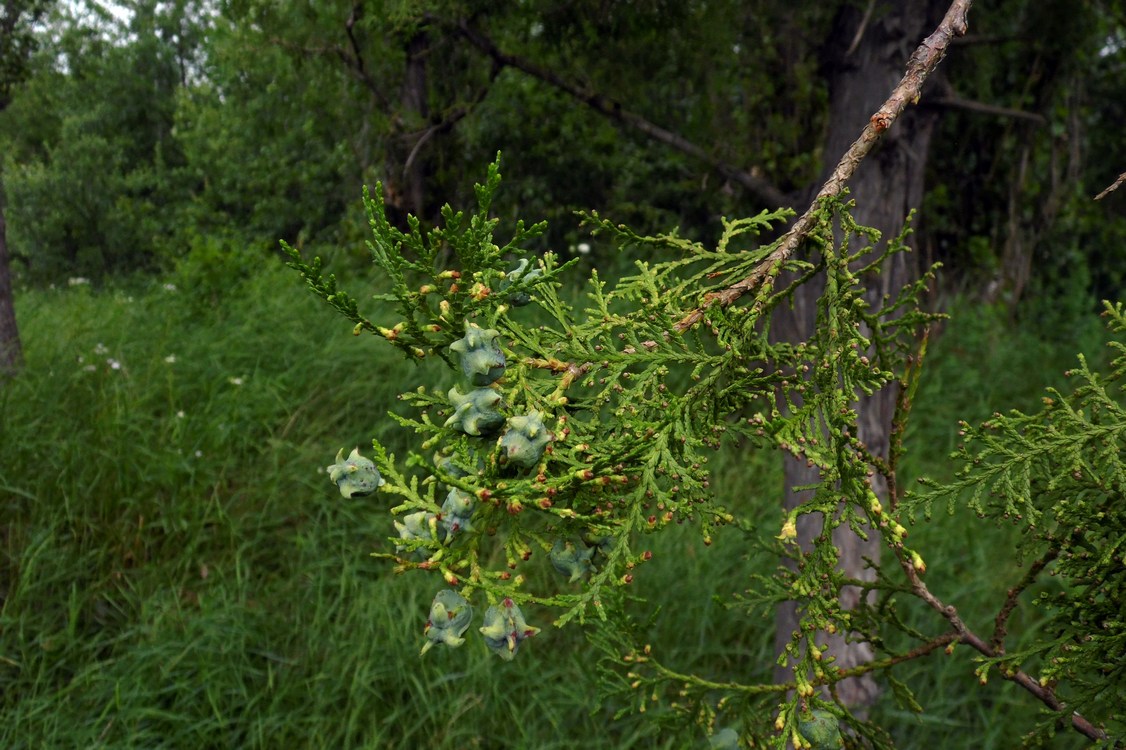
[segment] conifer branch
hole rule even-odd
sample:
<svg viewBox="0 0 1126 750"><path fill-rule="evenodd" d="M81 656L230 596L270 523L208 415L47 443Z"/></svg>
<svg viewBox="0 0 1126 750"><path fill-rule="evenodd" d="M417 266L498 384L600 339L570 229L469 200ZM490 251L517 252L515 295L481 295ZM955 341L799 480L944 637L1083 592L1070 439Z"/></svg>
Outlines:
<svg viewBox="0 0 1126 750"><path fill-rule="evenodd" d="M995 619L994 633L991 640L991 646L997 654L1005 653L1004 640L1007 634L1008 619L1016 607L1020 594L1031 585L1047 565L1058 556L1059 551L1058 547L1053 547L1033 563L1017 585L1008 590L1005 600Z"/></svg>
<svg viewBox="0 0 1126 750"><path fill-rule="evenodd" d="M971 630L960 617L955 607L944 603L933 594L922 580L918 572L909 560L901 558L901 564L916 595L941 614L948 622L960 641L970 646L987 658L997 658L1000 654L995 648ZM1023 688L1053 711L1061 713L1067 709L1050 686L1043 685L1024 671L1013 668L1002 668L999 673L1006 679L1015 683ZM1072 712L1070 718L1073 728L1094 741L1105 741L1107 737L1106 733L1077 712Z"/></svg>
<svg viewBox="0 0 1126 750"><path fill-rule="evenodd" d="M917 103L925 80L941 61L954 38L964 35L967 29L967 14L974 0L954 0L936 30L924 40L909 58L904 76L881 107L874 113L858 138L841 158L829 178L823 185L809 207L784 236L775 250L747 277L725 289L705 295L703 304L680 320L675 327L676 332L683 332L703 319L706 310L715 305L726 307L780 271L783 263L794 253L817 223L818 208L822 199L840 195L848 181L885 132L897 120L909 103Z"/></svg>

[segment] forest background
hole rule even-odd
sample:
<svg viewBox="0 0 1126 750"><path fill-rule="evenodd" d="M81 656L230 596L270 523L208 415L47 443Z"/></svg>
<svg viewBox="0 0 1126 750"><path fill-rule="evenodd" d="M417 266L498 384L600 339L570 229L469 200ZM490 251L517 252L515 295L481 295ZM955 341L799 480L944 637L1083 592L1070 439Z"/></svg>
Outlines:
<svg viewBox="0 0 1126 750"><path fill-rule="evenodd" d="M885 3L675 2L376 3L150 2L110 4L6 0L0 8L0 281L0 302L14 300L17 329L0 314L7 379L0 390L0 561L0 739L5 747L73 746L524 747L686 747L703 740L693 727L660 728L660 716L630 715L610 723L617 706L594 707L599 675L576 629L555 631L504 666L481 653L416 657L429 596L366 556L395 532L368 499L342 500L319 472L339 447L403 441L386 415L398 393L437 375L407 367L379 341L356 340L283 269L278 239L323 257L360 299L382 287L368 272L360 188L380 181L393 218L435 221L442 203L466 208L496 151L503 151L500 217L550 221L532 251L555 250L612 278L633 261L582 229L574 210L593 210L640 231L714 240L722 218L807 203L818 180L862 124L835 118L835 96L871 54L898 71L946 4L914 2L902 18ZM1083 350L1096 363L1103 354L1099 299L1122 300L1126 279L1126 194L1093 199L1126 168L1126 16L1119 2L1006 2L975 5L970 35L957 41L904 128L913 183L895 205L917 209L911 270L944 263L928 304L953 316L935 338L909 438L908 475L948 476L958 421L1034 404ZM636 590L654 603L653 639L674 644L673 662L719 680L771 672L774 623L726 617L720 603L748 586L751 571L737 535L705 548L694 534L664 533ZM871 713L903 746L1008 747L1037 720L1038 705L1005 683L978 687L970 655L957 652L899 668L927 712L916 716L885 691ZM928 536L933 585L951 594L967 618L986 619L1015 572L1006 529L982 528L955 514ZM782 469L769 459L729 453L716 489L742 514L768 525L781 521ZM1037 610L1020 609L1021 627L1035 633ZM882 101L896 79L867 81ZM1060 734L1058 747L1081 746L1082 737Z"/></svg>

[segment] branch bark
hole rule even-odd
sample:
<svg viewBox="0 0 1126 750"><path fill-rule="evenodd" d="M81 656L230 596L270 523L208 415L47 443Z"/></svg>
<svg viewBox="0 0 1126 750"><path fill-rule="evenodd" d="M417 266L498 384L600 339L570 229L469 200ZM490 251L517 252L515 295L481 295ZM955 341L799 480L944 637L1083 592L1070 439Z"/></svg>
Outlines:
<svg viewBox="0 0 1126 750"><path fill-rule="evenodd" d="M567 81L556 73L522 57L504 52L487 36L464 21L460 21L456 27L466 39L500 65L517 69L569 95L610 119L644 134L652 139L706 163L726 178L740 185L772 207L787 206L792 199L768 180L732 165L678 134L674 133L623 107L620 103L601 94L587 90Z"/></svg>
<svg viewBox="0 0 1126 750"><path fill-rule="evenodd" d="M945 604L930 591L913 565L901 555L900 562L915 594L943 616L958 636L958 640L970 646L988 658L995 658L1002 653L971 630L959 616L954 606ZM1067 708L1055 694L1052 688L1041 684L1024 671L1000 669L1000 673L1004 678L1020 686L1055 712L1063 712ZM1077 712L1072 712L1070 718L1073 728L1094 741L1103 741L1107 739L1106 733Z"/></svg>
<svg viewBox="0 0 1126 750"><path fill-rule="evenodd" d="M885 102L872 116L858 138L841 158L809 207L782 238L778 246L749 276L721 291L709 293L701 306L684 317L675 327L678 332L683 332L703 319L705 312L714 305L730 306L744 294L758 287L765 278L776 275L786 260L793 254L816 225L816 209L821 198L839 195L860 164L909 104L917 102L924 82L942 60L953 39L965 34L967 29L966 16L974 0L953 0L938 28L922 42L909 59L906 72Z"/></svg>
<svg viewBox="0 0 1126 750"><path fill-rule="evenodd" d="M1112 184L1095 196L1094 200L1101 200L1107 196L1107 195L1116 190L1126 181L1126 171L1125 173L1120 174L1113 184Z"/></svg>

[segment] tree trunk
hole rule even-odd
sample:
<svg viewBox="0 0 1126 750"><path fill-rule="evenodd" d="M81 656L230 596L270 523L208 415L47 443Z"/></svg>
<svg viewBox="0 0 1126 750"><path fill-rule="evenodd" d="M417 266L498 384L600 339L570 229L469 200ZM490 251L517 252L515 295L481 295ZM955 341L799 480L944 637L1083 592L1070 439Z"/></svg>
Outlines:
<svg viewBox="0 0 1126 750"><path fill-rule="evenodd" d="M400 95L402 114L399 119L401 128L404 120L406 130L415 129L415 133L401 133L388 164L388 173L385 182L385 200L390 210L393 223L405 228L407 213L422 219L428 218L426 200L427 159L423 152L432 133L427 126L430 114L429 107L427 64L430 42L426 30L417 30L405 43L406 63Z"/></svg>
<svg viewBox="0 0 1126 750"><path fill-rule="evenodd" d="M942 9L934 0L905 0L888 6L883 14L866 19L858 7L845 6L835 22L826 57L830 96L829 129L824 150L827 165L834 165L901 78L909 55L936 22ZM937 115L912 108L884 136L883 143L864 161L850 183L851 196L856 199L855 219L862 225L875 227L883 233L884 242L902 231L908 212L921 203L925 163ZM887 457L896 393L890 386L870 396L860 397L858 436L876 456ZM873 572L864 568L864 558L879 559L880 537L874 534L865 542L842 526L834 531L834 541L840 551L840 567L851 577L872 581ZM786 341L807 338L814 324L819 287L808 285L800 289L793 308L777 318L773 336ZM866 279L868 302L876 309L915 275L906 256L898 253L885 263L882 273ZM845 635L825 636L838 667L845 669L869 661L874 653L869 643L846 643ZM785 507L788 511L808 498L793 491L793 487L817 482L817 471L790 457L785 458ZM867 677L840 682L839 691L842 700L853 707L870 704L878 692L873 678ZM795 602L777 612L776 646L780 650L789 640L799 621ZM806 549L820 532L823 520L811 516L798 524L798 541ZM847 590L842 593L842 605L852 609L859 601L859 591ZM885 501L888 489L878 473L873 479L873 490ZM781 668L776 676L781 682L791 676Z"/></svg>
<svg viewBox="0 0 1126 750"><path fill-rule="evenodd" d="M15 315L10 269L10 260L7 243L5 216L5 203L2 183L0 185L0 378L14 373L22 365L22 348Z"/></svg>

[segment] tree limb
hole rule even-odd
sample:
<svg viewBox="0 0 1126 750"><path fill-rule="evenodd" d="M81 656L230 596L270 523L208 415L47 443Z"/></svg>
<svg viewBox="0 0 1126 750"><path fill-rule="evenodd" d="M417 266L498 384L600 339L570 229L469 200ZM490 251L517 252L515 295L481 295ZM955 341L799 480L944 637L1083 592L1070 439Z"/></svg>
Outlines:
<svg viewBox="0 0 1126 750"><path fill-rule="evenodd" d="M367 70L362 58L355 58L347 49L335 44L328 44L324 46L307 46L294 43L279 37L274 36L267 39L269 43L287 51L308 56L333 56L339 59L344 66L345 70L373 94L385 109L390 110L392 107L378 82L373 79Z"/></svg>
<svg viewBox="0 0 1126 750"><path fill-rule="evenodd" d="M859 45L870 21L875 7L875 0L870 0L850 45L845 53L845 58L850 57Z"/></svg>
<svg viewBox="0 0 1126 750"><path fill-rule="evenodd" d="M500 65L517 69L575 98L606 117L640 132L657 141L704 162L725 177L739 184L770 206L786 206L791 198L768 180L734 166L679 135L659 126L643 117L622 107L621 103L568 82L556 73L521 57L501 51L490 38L464 21L460 21L456 27L466 39Z"/></svg>
<svg viewBox="0 0 1126 750"><path fill-rule="evenodd" d="M839 195L862 161L874 147L882 135L897 119L909 103L917 103L924 82L943 58L953 38L966 34L967 26L966 16L974 0L954 0L936 30L922 42L908 60L906 73L885 102L870 119L858 138L843 156L806 211L783 237L778 246L749 276L725 289L707 294L701 306L684 317L675 327L677 332L682 332L702 320L706 310L715 305L726 307L757 286L767 277L775 275L816 225L816 210L822 198Z"/></svg>
<svg viewBox="0 0 1126 750"><path fill-rule="evenodd" d="M1118 189L1126 180L1126 171L1125 173L1120 174L1113 184L1112 184L1095 196L1094 200L1101 200L1110 193Z"/></svg>
<svg viewBox="0 0 1126 750"><path fill-rule="evenodd" d="M915 594L943 616L958 635L958 640L970 646L988 658L995 658L1001 653L971 630L959 616L955 607L945 604L930 592L913 565L899 554L901 565L909 580ZM1001 669L1000 674L1006 679L1019 685L1055 712L1064 712L1067 708L1059 699L1051 687L1042 685L1023 670L1016 669ZM1070 718L1073 728L1082 734L1095 741L1107 740L1106 733L1077 712L1072 712Z"/></svg>
<svg viewBox="0 0 1126 750"><path fill-rule="evenodd" d="M501 69L499 65L494 65L490 75L489 82L477 92L469 102L452 110L440 121L429 126L419 135L406 160L403 167L403 173L406 174L424 144L436 135L445 133L451 130L455 124L469 114L486 96Z"/></svg>
<svg viewBox="0 0 1126 750"><path fill-rule="evenodd" d="M928 105L964 110L977 113L1026 120L1042 125L1047 123L1047 119L1042 114L1011 108L993 105L952 95L929 100Z"/></svg>
<svg viewBox="0 0 1126 750"><path fill-rule="evenodd" d="M1032 584L1043 569L1057 557L1060 550L1056 547L1052 547L1040 558L1034 562L1018 584L1008 591L1004 602L995 619L994 633L990 643L991 647L996 653L1001 654L1005 652L1004 641L1007 634L1008 619L1016 607L1019 595Z"/></svg>

